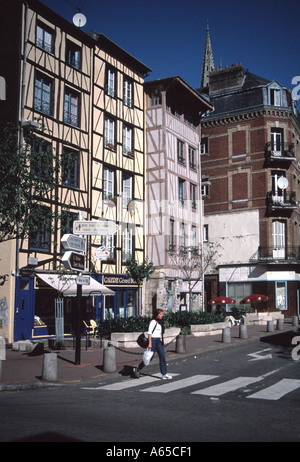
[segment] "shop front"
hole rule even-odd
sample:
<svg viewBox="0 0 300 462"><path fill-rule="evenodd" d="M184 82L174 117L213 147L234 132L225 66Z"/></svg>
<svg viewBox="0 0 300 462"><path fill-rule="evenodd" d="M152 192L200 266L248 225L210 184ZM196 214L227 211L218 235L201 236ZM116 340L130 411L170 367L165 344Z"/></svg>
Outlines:
<svg viewBox="0 0 300 462"><path fill-rule="evenodd" d="M16 277L16 298L14 318L14 341L23 340L35 340L55 337L57 332L58 316L58 306L62 307L59 314L60 320L63 324L63 332L65 337L73 335L76 326L77 300L77 291L76 276L66 275L62 276L55 273L39 273L26 276ZM97 309L96 303L96 299L101 300L100 307L105 296L114 298L114 292L104 287L94 278L90 276L90 284L82 286L81 315L83 320L88 321L95 318ZM84 325L82 321L82 331L84 331Z"/></svg>
<svg viewBox="0 0 300 462"><path fill-rule="evenodd" d="M126 317L136 316L141 314L141 290L139 294L138 285L128 276L124 275L112 274L114 275L101 275L100 282L106 287L112 290L116 294L104 297L101 317L99 314L99 319L106 319L109 317L113 318L118 316L128 318Z"/></svg>

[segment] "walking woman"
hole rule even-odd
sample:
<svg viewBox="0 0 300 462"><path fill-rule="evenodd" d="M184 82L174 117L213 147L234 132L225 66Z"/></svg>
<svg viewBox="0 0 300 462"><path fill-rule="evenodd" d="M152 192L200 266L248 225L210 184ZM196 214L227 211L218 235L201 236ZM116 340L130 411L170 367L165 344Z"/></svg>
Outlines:
<svg viewBox="0 0 300 462"><path fill-rule="evenodd" d="M157 351L159 357L160 369L162 375L162 379L172 379L172 376L167 374L167 368L162 338L163 338L163 324L162 326L163 310L161 309L157 309L154 314L154 316L149 325L147 334L148 334L149 343L148 348L152 350L153 354L152 359L156 351ZM134 377L139 379L139 373L141 369L145 366L143 360L136 369L136 367L133 368Z"/></svg>

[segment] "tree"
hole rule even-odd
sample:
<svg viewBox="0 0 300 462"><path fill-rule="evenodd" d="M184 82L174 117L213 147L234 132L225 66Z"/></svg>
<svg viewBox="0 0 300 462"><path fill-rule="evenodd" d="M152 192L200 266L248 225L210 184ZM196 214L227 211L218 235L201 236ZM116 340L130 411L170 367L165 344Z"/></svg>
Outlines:
<svg viewBox="0 0 300 462"><path fill-rule="evenodd" d="M180 246L171 250L167 250L171 263L179 270L179 278L188 283L189 291L189 302L188 311L192 311L193 290L197 283L201 281L203 282L204 275L208 269L213 265L215 256L218 252L218 245L207 242L204 246L196 247L192 246L184 247L184 249Z"/></svg>
<svg viewBox="0 0 300 462"><path fill-rule="evenodd" d="M129 259L131 260L127 260L126 265L126 274L130 276L136 283L138 286L138 294L139 292L140 287L143 283L144 279L148 280L155 270L152 262L148 262L148 260L144 259L144 261L140 264L133 258ZM139 307L139 302L138 305Z"/></svg>
<svg viewBox="0 0 300 462"><path fill-rule="evenodd" d="M43 138L45 134L44 127L24 129L23 143L19 142L19 129L13 125L8 125L3 131L0 141L0 243L17 237L21 239L28 238L31 233L41 230L41 224L48 222L53 223L54 213L49 206L53 198L54 192L59 180L59 172L62 165L62 159L55 155L48 142Z"/></svg>

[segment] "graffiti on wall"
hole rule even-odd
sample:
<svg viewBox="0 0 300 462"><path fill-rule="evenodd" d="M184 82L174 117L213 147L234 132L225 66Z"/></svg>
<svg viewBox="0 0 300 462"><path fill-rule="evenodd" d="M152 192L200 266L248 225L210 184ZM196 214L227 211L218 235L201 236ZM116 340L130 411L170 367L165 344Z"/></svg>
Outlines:
<svg viewBox="0 0 300 462"><path fill-rule="evenodd" d="M4 295L4 297L0 299L0 329L3 329L5 325L6 327L8 324L8 319L9 309L6 297Z"/></svg>

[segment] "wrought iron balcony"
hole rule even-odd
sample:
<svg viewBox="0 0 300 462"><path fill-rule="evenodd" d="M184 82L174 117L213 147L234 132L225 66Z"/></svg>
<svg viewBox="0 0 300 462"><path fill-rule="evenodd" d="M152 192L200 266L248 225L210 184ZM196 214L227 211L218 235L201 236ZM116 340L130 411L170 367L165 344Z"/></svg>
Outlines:
<svg viewBox="0 0 300 462"><path fill-rule="evenodd" d="M276 161L286 161L290 162L296 159L295 157L294 148L294 143L281 142L277 142L271 141L266 144L265 151L265 155L266 159L273 162Z"/></svg>
<svg viewBox="0 0 300 462"><path fill-rule="evenodd" d="M251 257L250 261L254 262L263 263L275 263L279 261L282 263L300 263L300 246L282 246L284 247L277 246L273 246L269 247L259 246L257 252Z"/></svg>
<svg viewBox="0 0 300 462"><path fill-rule="evenodd" d="M282 210L284 209L290 211L296 210L299 204L296 200L296 194L294 191L290 191L282 190L281 194L276 194L272 191L268 191L266 200L267 204L267 207L272 209L272 211L277 210Z"/></svg>

